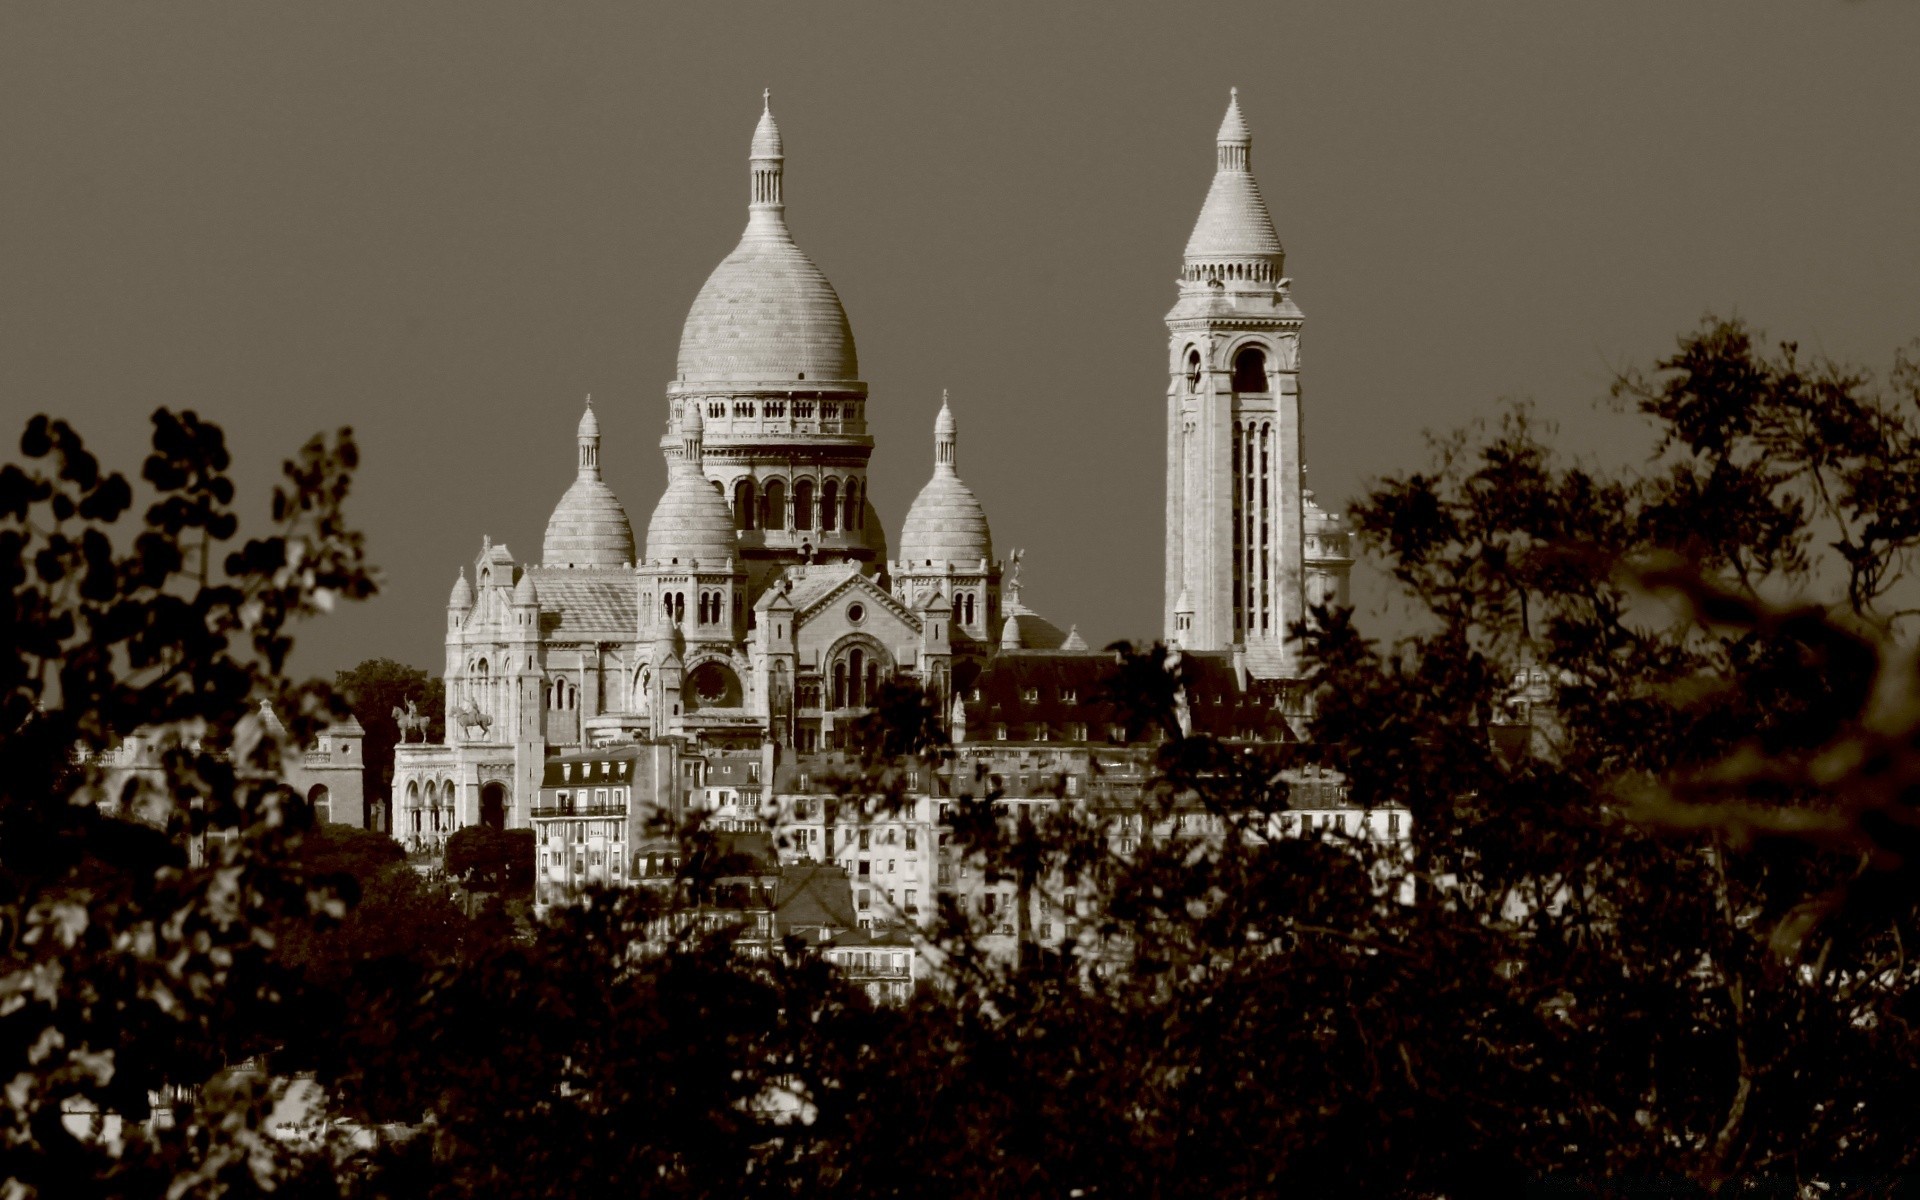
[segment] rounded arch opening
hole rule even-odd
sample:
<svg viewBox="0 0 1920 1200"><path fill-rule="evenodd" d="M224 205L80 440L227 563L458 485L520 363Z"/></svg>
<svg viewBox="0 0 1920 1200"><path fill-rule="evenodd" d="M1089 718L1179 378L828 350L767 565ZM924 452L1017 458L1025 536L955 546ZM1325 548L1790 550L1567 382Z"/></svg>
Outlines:
<svg viewBox="0 0 1920 1200"><path fill-rule="evenodd" d="M1260 347L1248 346L1237 352L1233 361L1232 388L1237 393L1263 393L1268 391L1270 386L1267 376L1267 357Z"/></svg>
<svg viewBox="0 0 1920 1200"><path fill-rule="evenodd" d="M794 486L794 526L796 530L811 530L814 525L814 508L815 486L813 480L804 478L797 481Z"/></svg>
<svg viewBox="0 0 1920 1200"><path fill-rule="evenodd" d="M506 825L506 791L504 785L497 782L491 782L482 787L480 805L480 823L484 826L497 830L504 829Z"/></svg>
<svg viewBox="0 0 1920 1200"><path fill-rule="evenodd" d="M756 528L756 512L757 502L755 485L751 478L742 478L736 483L734 491L734 513L737 530L746 531Z"/></svg>
<svg viewBox="0 0 1920 1200"><path fill-rule="evenodd" d="M785 483L776 477L765 482L762 493L762 527L767 530L777 531L786 529L787 519L786 509L787 501Z"/></svg>

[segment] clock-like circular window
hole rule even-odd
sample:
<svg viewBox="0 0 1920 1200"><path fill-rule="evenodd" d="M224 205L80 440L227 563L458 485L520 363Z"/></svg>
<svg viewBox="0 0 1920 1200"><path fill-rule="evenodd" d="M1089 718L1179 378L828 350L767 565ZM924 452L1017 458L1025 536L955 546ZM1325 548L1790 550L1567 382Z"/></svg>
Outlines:
<svg viewBox="0 0 1920 1200"><path fill-rule="evenodd" d="M849 623L858 625L864 618L865 614L864 605L858 601L849 605L846 610L846 617Z"/></svg>

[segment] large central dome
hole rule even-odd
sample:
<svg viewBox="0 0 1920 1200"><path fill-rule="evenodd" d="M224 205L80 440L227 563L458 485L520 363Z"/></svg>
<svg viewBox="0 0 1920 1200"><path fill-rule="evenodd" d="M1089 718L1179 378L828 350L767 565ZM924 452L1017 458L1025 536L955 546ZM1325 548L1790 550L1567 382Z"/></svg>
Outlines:
<svg viewBox="0 0 1920 1200"><path fill-rule="evenodd" d="M854 342L845 312L831 283L795 243L785 221L782 193L783 156L781 139L769 109L762 114L750 151L752 190L748 224L738 245L719 263L700 290L685 321L678 356L678 380L688 383L772 383L858 380L859 374Z"/></svg>

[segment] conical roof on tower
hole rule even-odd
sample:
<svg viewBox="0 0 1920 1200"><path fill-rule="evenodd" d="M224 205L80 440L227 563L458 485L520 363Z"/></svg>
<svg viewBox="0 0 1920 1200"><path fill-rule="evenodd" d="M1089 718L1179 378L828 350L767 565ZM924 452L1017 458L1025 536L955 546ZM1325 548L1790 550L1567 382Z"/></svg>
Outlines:
<svg viewBox="0 0 1920 1200"><path fill-rule="evenodd" d="M577 477L551 513L543 541L542 565L546 567L616 567L634 562L634 540L629 517L613 492L602 479L599 463L599 427L589 398L577 429Z"/></svg>
<svg viewBox="0 0 1920 1200"><path fill-rule="evenodd" d="M935 420L935 461L932 475L906 514L899 544L899 561L905 565L953 563L957 566L973 566L992 557L991 535L984 509L975 494L957 475L957 424L944 391L942 406Z"/></svg>
<svg viewBox="0 0 1920 1200"><path fill-rule="evenodd" d="M854 342L844 309L831 283L794 241L785 219L783 145L768 99L750 144L750 200L747 225L737 246L716 266L697 296L684 323L678 358L678 380L689 383L730 383L853 382L859 374Z"/></svg>
<svg viewBox="0 0 1920 1200"><path fill-rule="evenodd" d="M1252 258L1279 258L1285 254L1268 209L1251 170L1251 134L1237 101L1237 89L1233 89L1216 140L1216 172L1184 253L1189 264Z"/></svg>

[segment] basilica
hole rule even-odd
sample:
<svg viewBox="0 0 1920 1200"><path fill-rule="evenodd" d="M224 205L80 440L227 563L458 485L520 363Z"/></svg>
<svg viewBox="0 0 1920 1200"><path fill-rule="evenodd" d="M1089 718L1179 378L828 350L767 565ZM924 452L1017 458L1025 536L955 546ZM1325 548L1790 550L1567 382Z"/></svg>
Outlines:
<svg viewBox="0 0 1920 1200"><path fill-rule="evenodd" d="M541 789L617 749L652 796L683 801L708 787L723 763L754 794L836 746L884 679L910 677L936 695L956 742L1006 751L1121 746L1146 735L1120 724L1095 698L1111 657L1022 603L1016 554L997 556L984 506L961 477L959 420L945 397L932 417L930 476L890 540L867 492L869 401L849 322L832 284L796 242L786 218L783 138L768 105L751 136L746 229L691 302L665 398L662 450L669 476L640 537L601 473L602 438L590 400L576 427L574 477L553 509L536 563L487 538L453 583L446 610L444 744L402 744L395 757L393 833L419 848L473 823L522 828L545 816ZM1288 738L1300 665L1289 634L1319 601L1344 602L1350 560L1345 525L1304 490L1299 341L1303 322L1272 221L1251 169L1251 135L1234 96L1216 138L1215 172L1178 272L1176 301L1168 317L1165 640L1196 664L1188 719L1220 737Z"/></svg>

